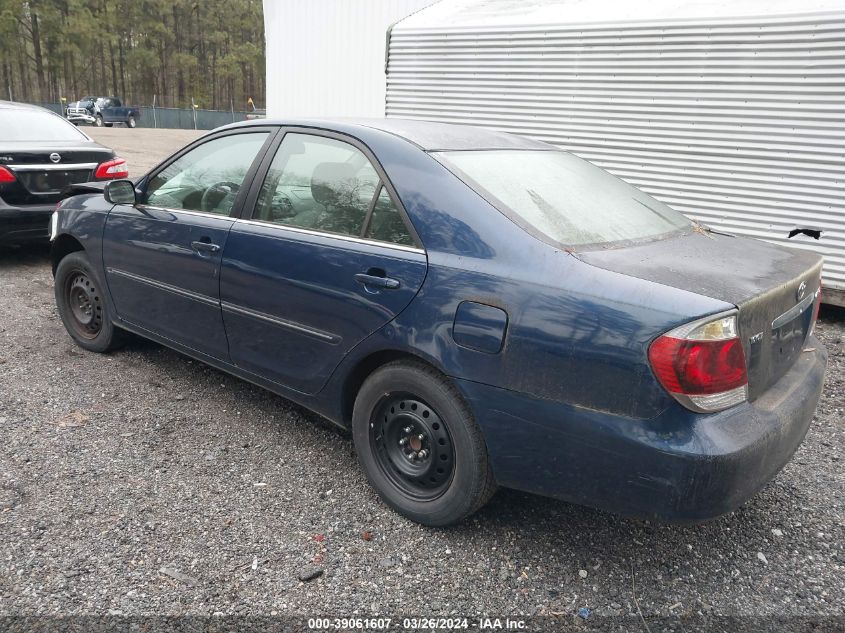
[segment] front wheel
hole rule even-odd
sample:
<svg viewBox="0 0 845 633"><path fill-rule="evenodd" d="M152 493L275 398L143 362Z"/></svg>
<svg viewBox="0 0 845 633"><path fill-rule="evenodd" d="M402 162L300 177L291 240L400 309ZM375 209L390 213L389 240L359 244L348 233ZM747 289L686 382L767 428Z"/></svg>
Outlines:
<svg viewBox="0 0 845 633"><path fill-rule="evenodd" d="M455 387L439 372L421 363L398 361L381 367L365 381L356 398L353 414L353 437L360 461L370 482L387 504L412 520L431 526L443 526L459 522L477 510L489 500L496 488L483 438L469 408Z"/></svg>
<svg viewBox="0 0 845 633"><path fill-rule="evenodd" d="M130 115L127 120L127 127L130 128L135 128L137 124L134 116Z"/></svg>
<svg viewBox="0 0 845 633"><path fill-rule="evenodd" d="M125 337L123 331L116 329L114 325L100 285L84 252L79 251L71 253L62 259L57 266L54 283L55 297L59 314L66 329L75 342L82 348L96 352L105 352L116 348L123 344Z"/></svg>

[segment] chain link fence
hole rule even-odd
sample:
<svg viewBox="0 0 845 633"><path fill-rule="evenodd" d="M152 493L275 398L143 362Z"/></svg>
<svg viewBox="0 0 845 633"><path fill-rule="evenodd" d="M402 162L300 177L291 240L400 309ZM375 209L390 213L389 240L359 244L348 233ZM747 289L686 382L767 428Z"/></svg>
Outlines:
<svg viewBox="0 0 845 633"><path fill-rule="evenodd" d="M193 111L189 108L170 108L139 106L140 116L136 121L137 127L156 128L208 130L235 122L247 120L247 115L254 113L245 111L195 109ZM57 103L32 103L38 105L64 116L64 107Z"/></svg>

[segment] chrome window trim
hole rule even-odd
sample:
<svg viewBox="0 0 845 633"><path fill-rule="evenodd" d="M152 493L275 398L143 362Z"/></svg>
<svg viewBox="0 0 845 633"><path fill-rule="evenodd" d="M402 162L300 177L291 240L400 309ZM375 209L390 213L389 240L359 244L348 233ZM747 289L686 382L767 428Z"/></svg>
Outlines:
<svg viewBox="0 0 845 633"><path fill-rule="evenodd" d="M367 245L376 246L399 251L425 255L426 251L421 248L341 234L302 228L268 221L239 218L228 215L190 210L155 206L144 204L136 204L135 208L154 210L175 213L181 213L208 218L229 219L236 224L240 223L265 227L270 227L289 232L334 239Z"/></svg>
<svg viewBox="0 0 845 633"><path fill-rule="evenodd" d="M310 328L301 324L281 319L277 317L226 302L221 302L221 306L222 310L246 316L269 323L290 330L313 337L331 344L337 344L342 340L339 336Z"/></svg>
<svg viewBox="0 0 845 633"><path fill-rule="evenodd" d="M175 208L163 207L140 203L135 204L133 208L168 212L173 213L182 213L202 217L233 220L236 219L229 214L223 214Z"/></svg>
<svg viewBox="0 0 845 633"><path fill-rule="evenodd" d="M44 171L88 170L93 169L97 167L98 163L61 164L52 164L37 164L15 165L6 165L6 167L16 172Z"/></svg>
<svg viewBox="0 0 845 633"><path fill-rule="evenodd" d="M266 227L270 227L290 232L334 239L367 245L375 246L412 253L426 255L424 249L382 241L363 238L355 236L320 231L287 225L268 221L238 218L235 218L235 224L241 223Z"/></svg>

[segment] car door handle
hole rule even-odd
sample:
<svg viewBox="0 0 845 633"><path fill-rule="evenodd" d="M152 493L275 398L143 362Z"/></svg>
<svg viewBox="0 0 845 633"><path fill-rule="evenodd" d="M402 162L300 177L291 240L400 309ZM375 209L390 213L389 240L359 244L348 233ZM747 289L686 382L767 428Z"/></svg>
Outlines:
<svg viewBox="0 0 845 633"><path fill-rule="evenodd" d="M400 288L400 281L389 277L373 275L364 273L359 273L354 275L355 281L365 286L375 287L393 290Z"/></svg>
<svg viewBox="0 0 845 633"><path fill-rule="evenodd" d="M199 253L215 253L220 250L220 246L209 241L192 241L191 246L193 250Z"/></svg>

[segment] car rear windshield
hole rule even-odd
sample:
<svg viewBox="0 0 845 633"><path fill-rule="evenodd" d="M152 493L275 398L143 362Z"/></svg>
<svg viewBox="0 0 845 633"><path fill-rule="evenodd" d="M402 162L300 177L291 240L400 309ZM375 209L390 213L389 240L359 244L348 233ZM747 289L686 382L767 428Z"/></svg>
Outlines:
<svg viewBox="0 0 845 633"><path fill-rule="evenodd" d="M495 207L531 233L536 231L559 244L577 246L641 240L673 232L692 225L683 215L616 177L584 160L562 151L523 150L440 151L434 154L442 163Z"/></svg>
<svg viewBox="0 0 845 633"><path fill-rule="evenodd" d="M88 139L74 125L51 113L25 109L0 109L0 141L79 141Z"/></svg>

